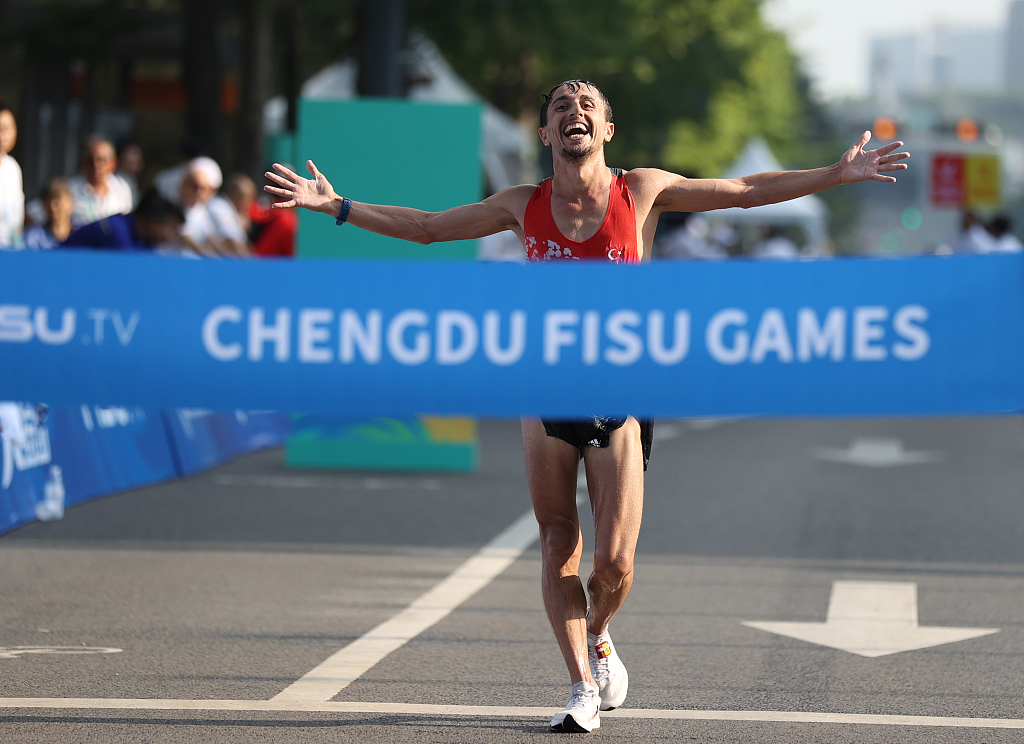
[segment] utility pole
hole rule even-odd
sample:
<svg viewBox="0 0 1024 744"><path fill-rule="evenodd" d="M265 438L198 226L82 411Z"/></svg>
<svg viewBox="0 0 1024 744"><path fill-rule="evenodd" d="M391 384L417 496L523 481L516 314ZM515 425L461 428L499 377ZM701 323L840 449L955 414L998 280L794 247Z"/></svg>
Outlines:
<svg viewBox="0 0 1024 744"><path fill-rule="evenodd" d="M405 95L404 71L401 62L401 55L405 40L405 0L365 0L361 20L359 52L358 93L363 96L400 97Z"/></svg>
<svg viewBox="0 0 1024 744"><path fill-rule="evenodd" d="M186 102L186 142L192 143L205 154L218 160L222 157L220 135L221 120L220 101L221 88L220 43L219 25L221 0L182 0L184 35L182 47L182 65Z"/></svg>
<svg viewBox="0 0 1024 744"><path fill-rule="evenodd" d="M235 165L237 170L258 181L264 168L264 144L263 109L268 97L271 59L272 55L270 9L270 0L238 0L241 23L241 85L240 104L238 113L235 152Z"/></svg>
<svg viewBox="0 0 1024 744"><path fill-rule="evenodd" d="M305 10L305 0L290 0L285 7L285 17L284 84L287 107L286 128L293 136L297 134L298 114L298 105L303 79L303 63L301 52L304 32Z"/></svg>

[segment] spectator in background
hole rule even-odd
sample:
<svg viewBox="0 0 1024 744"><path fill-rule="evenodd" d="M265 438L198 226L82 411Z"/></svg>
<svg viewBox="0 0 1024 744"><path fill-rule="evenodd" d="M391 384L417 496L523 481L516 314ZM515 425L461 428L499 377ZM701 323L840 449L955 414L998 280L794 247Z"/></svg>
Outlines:
<svg viewBox="0 0 1024 744"><path fill-rule="evenodd" d="M182 184L188 172L190 163L202 155L202 149L195 141L189 140L183 144L181 151L181 159L177 165L165 169L158 172L154 180L154 185L163 197L175 203L180 203Z"/></svg>
<svg viewBox="0 0 1024 744"><path fill-rule="evenodd" d="M139 145L131 142L123 142L118 150L117 157L118 168L116 174L125 180L128 184L132 193L133 204L138 204L140 196L139 186L144 170L144 162L143 151Z"/></svg>
<svg viewBox="0 0 1024 744"><path fill-rule="evenodd" d="M179 233L184 222L184 215L180 207L162 197L155 189L150 189L140 200L138 207L131 214L116 214L84 226L72 232L63 245L70 248L98 248L127 251L151 249L173 251L180 247Z"/></svg>
<svg viewBox="0 0 1024 744"><path fill-rule="evenodd" d="M257 199L257 193L255 185L251 179L243 174L234 174L228 181L224 189L225 195L235 208L248 232L252 247L252 253L262 257L278 256L283 257L293 257L295 250L295 238L297 230L297 217L294 210L270 209L270 201L263 205Z"/></svg>
<svg viewBox="0 0 1024 744"><path fill-rule="evenodd" d="M24 220L25 204L21 168L14 158L9 155L17 141L17 125L12 111L4 102L0 101L0 247L16 247L20 245Z"/></svg>
<svg viewBox="0 0 1024 744"><path fill-rule="evenodd" d="M955 253L991 253L996 242L976 214L970 211L965 211L962 217L960 235L958 239Z"/></svg>
<svg viewBox="0 0 1024 744"><path fill-rule="evenodd" d="M726 247L714 238L710 224L706 218L701 215L686 213L666 213L661 217L668 224L668 228L663 235L656 238L653 256L660 260L683 260L687 259L710 260L723 259L728 256Z"/></svg>
<svg viewBox="0 0 1024 744"><path fill-rule="evenodd" d="M181 202L186 219L182 234L186 241L196 251L206 256L224 255L230 256L249 255L247 236L237 212L227 199L216 195L223 182L221 169L212 158L200 157L191 161L181 187Z"/></svg>
<svg viewBox="0 0 1024 744"><path fill-rule="evenodd" d="M82 173L69 180L69 187L74 203L71 223L75 229L113 215L123 215L132 212L134 206L131 188L124 179L116 175L117 159L113 145L104 137L94 135L87 140L81 160Z"/></svg>
<svg viewBox="0 0 1024 744"><path fill-rule="evenodd" d="M250 210L257 198L257 191L254 182L246 175L239 172L230 176L225 183L223 190L223 195L231 204L235 210L244 231L252 238L252 222L250 214Z"/></svg>
<svg viewBox="0 0 1024 744"><path fill-rule="evenodd" d="M46 215L45 224L34 224L25 231L24 238L25 247L29 249L50 249L58 246L68 238L72 231L71 217L73 209L73 200L67 182L61 178L54 178L47 183L41 194L42 205Z"/></svg>
<svg viewBox="0 0 1024 744"><path fill-rule="evenodd" d="M1011 231L1012 224L1008 217L1004 215L998 215L992 221L989 227L989 232L993 240L991 252L1002 253L1015 253L1024 251L1024 244Z"/></svg>
<svg viewBox="0 0 1024 744"><path fill-rule="evenodd" d="M785 237L777 226L769 226L765 232L765 240L754 248L753 253L754 258L781 260L791 260L799 257L799 249L793 241Z"/></svg>

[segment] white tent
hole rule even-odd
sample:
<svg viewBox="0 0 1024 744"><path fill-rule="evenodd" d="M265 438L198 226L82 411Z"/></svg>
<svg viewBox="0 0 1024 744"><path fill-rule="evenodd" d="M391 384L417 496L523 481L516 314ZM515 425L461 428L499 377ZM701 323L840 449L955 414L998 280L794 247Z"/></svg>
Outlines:
<svg viewBox="0 0 1024 744"><path fill-rule="evenodd" d="M799 224L805 231L809 241L804 251L811 253L822 253L826 243L828 210L823 200L813 195L808 195L790 201L744 209L736 207L709 213L708 217L715 220L721 220L737 225L776 225ZM723 178L734 178L763 172L783 170L763 138L755 137L749 140L740 156L726 172Z"/></svg>
<svg viewBox="0 0 1024 744"><path fill-rule="evenodd" d="M481 162L487 177L489 191L495 192L519 183L529 140L517 122L489 104L484 102L482 120ZM409 100L457 103L481 102L480 98L451 68L433 43L423 36L414 38L407 53L411 79L416 82L409 88ZM345 60L328 66L305 82L301 92L302 97L315 100L336 100L356 97L357 63L353 60ZM264 111L264 126L268 133L283 131L287 105L283 96L267 101Z"/></svg>

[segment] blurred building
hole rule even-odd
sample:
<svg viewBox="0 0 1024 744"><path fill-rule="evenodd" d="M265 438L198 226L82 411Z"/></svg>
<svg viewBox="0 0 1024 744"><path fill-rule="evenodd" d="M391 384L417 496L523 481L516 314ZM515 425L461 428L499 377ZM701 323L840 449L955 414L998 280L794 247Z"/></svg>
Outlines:
<svg viewBox="0 0 1024 744"><path fill-rule="evenodd" d="M870 52L870 76L872 96L890 103L905 97L925 95L945 91L969 91L975 93L1002 93L1006 87L1007 31L1003 29L966 29L938 26L923 34L876 38L872 40Z"/></svg>
<svg viewBox="0 0 1024 744"><path fill-rule="evenodd" d="M1008 91L1015 93L1024 93L1024 0L1014 0L1010 6L1008 23L1006 33L1005 73Z"/></svg>

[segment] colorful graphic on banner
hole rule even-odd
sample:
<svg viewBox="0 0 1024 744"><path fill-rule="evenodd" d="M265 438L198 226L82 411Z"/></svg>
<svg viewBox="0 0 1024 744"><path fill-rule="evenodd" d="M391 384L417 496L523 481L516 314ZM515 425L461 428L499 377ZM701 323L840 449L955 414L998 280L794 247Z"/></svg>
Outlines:
<svg viewBox="0 0 1024 744"><path fill-rule="evenodd" d="M625 267L597 263L533 264L318 262L199 262L152 256L46 252L0 254L0 389L19 399L154 408L265 409L330 412L352 417L407 417L418 413L566 417L622 412L655 416L991 413L1021 410L1024 395L1024 255L1004 255L788 262L667 263ZM97 308L108 317L137 318L133 332L96 340Z"/></svg>
<svg viewBox="0 0 1024 744"><path fill-rule="evenodd" d="M395 418L379 417L355 421L324 414L295 415L292 422L293 434L288 441L286 451L286 465L298 468L324 468L469 472L476 469L478 462L478 444L476 434L476 422L473 418L427 416Z"/></svg>
<svg viewBox="0 0 1024 744"><path fill-rule="evenodd" d="M963 205L964 195L963 185L964 159L961 154L955 154L935 153L932 158L931 177L931 198L933 206L941 208L959 208Z"/></svg>
<svg viewBox="0 0 1024 744"><path fill-rule="evenodd" d="M971 155L964 158L964 205L970 208L996 207L1002 202L1000 183L1000 166L998 157L994 155Z"/></svg>
<svg viewBox="0 0 1024 744"><path fill-rule="evenodd" d="M931 177L931 201L934 206L940 208L981 208L998 206L1001 202L1000 164L997 155L977 154L935 153L932 158Z"/></svg>

